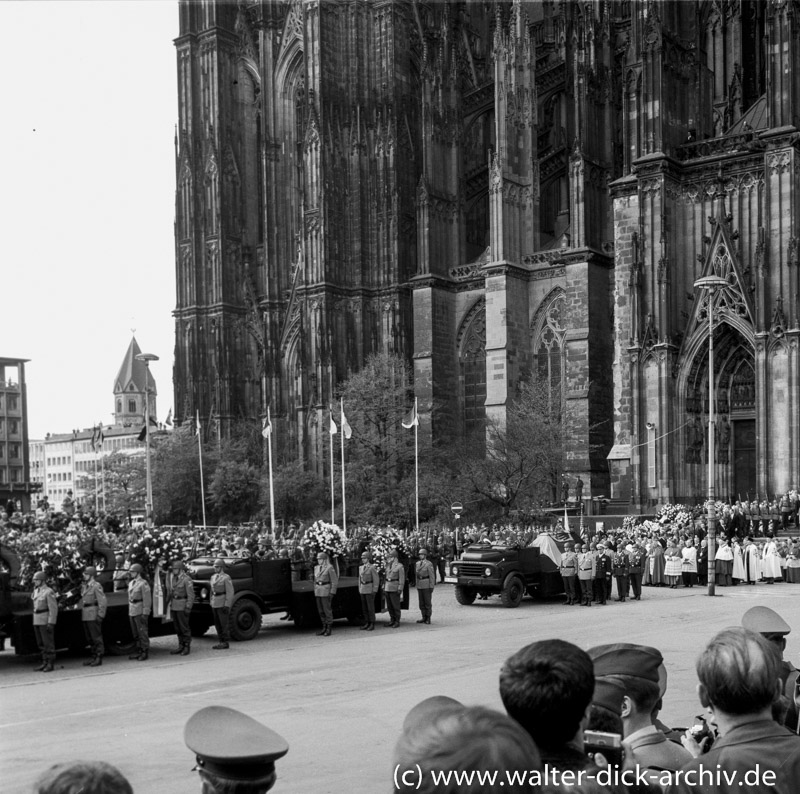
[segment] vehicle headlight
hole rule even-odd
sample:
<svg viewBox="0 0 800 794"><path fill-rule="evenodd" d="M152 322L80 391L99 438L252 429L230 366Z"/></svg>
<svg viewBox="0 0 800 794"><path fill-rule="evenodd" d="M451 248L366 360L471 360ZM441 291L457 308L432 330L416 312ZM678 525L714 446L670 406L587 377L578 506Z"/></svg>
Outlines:
<svg viewBox="0 0 800 794"><path fill-rule="evenodd" d="M484 575L488 577L492 575L493 573L493 569L487 566L484 570Z"/></svg>
<svg viewBox="0 0 800 794"><path fill-rule="evenodd" d="M458 574L458 566L452 566L451 571L452 575L457 576Z"/></svg>
<svg viewBox="0 0 800 794"><path fill-rule="evenodd" d="M200 598L204 600L208 598L209 593L208 589L204 587L205 588L201 588L200 593Z"/></svg>

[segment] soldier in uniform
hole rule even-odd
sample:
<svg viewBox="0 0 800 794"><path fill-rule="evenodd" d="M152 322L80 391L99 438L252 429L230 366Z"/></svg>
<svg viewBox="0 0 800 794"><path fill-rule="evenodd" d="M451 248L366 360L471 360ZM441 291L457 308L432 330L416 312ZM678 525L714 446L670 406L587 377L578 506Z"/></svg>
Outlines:
<svg viewBox="0 0 800 794"><path fill-rule="evenodd" d="M193 582L184 569L184 564L182 560L174 560L171 564L171 573L167 579L168 601L175 626L179 646L170 651L170 655L189 655L192 637L189 623L191 610L194 603L194 591Z"/></svg>
<svg viewBox="0 0 800 794"><path fill-rule="evenodd" d="M800 672L788 661L783 658L786 646L786 636L791 632L791 628L781 616L768 607L757 606L751 608L743 615L742 622L743 627L759 634L776 647L781 658L780 676L781 684L781 699L773 705L773 717L791 731L800 734Z"/></svg>
<svg viewBox="0 0 800 794"><path fill-rule="evenodd" d="M224 559L218 558L213 562L214 573L210 579L211 597L211 604L215 626L218 636L218 643L211 648L216 650L229 648L229 633L228 622L230 610L233 604L234 592L231 577L223 571L224 565Z"/></svg>
<svg viewBox="0 0 800 794"><path fill-rule="evenodd" d="M256 720L236 710L221 706L209 706L195 713L185 725L184 739L187 746L196 756L197 769L202 782L202 794L266 794L276 783L275 761L285 755L289 748L285 739Z"/></svg>
<svg viewBox="0 0 800 794"><path fill-rule="evenodd" d="M619 548L614 554L612 560L612 574L616 580L618 596L615 600L619 602L625 602L627 596L629 585L629 556L621 542Z"/></svg>
<svg viewBox="0 0 800 794"><path fill-rule="evenodd" d="M56 655L55 651L54 632L58 614L58 607L55 592L45 583L46 577L44 571L37 571L33 576L34 589L31 596L33 604L33 624L36 641L42 656L42 663L34 671L53 672Z"/></svg>
<svg viewBox="0 0 800 794"><path fill-rule="evenodd" d="M405 570L398 560L396 549L390 549L387 554L386 565L386 581L384 589L390 618L389 628L399 628L401 616L401 596L405 583Z"/></svg>
<svg viewBox="0 0 800 794"><path fill-rule="evenodd" d="M152 608L152 598L150 585L143 576L143 567L135 562L130 568L131 579L128 588L129 616L132 632L138 648L138 653L130 656L130 660L145 661L149 656L149 645L148 618Z"/></svg>
<svg viewBox="0 0 800 794"><path fill-rule="evenodd" d="M610 579L612 570L611 561L605 551L605 545L600 542L597 546L595 561L595 571L594 586L595 598L600 605L605 605L607 601L607 578Z"/></svg>
<svg viewBox="0 0 800 794"><path fill-rule="evenodd" d="M591 606L593 581L595 573L595 558L593 553L588 548L584 553L582 544L576 544L576 553L578 561L578 580L581 587L581 605L587 606Z"/></svg>
<svg viewBox="0 0 800 794"><path fill-rule="evenodd" d="M431 561L427 559L427 549L421 547L418 551L419 559L415 566L416 582L421 619L416 622L430 625L432 612L432 596L436 581L436 569Z"/></svg>
<svg viewBox="0 0 800 794"><path fill-rule="evenodd" d="M124 568L125 556L119 552L115 556L115 569L112 576L113 586L114 593L121 590L127 590L129 577L129 573Z"/></svg>
<svg viewBox="0 0 800 794"><path fill-rule="evenodd" d="M88 566L84 569L81 590L82 621L87 644L91 647L92 658L83 662L83 666L101 666L104 653L104 646L102 632L102 621L105 617L107 606L107 599L102 587L96 580L96 567Z"/></svg>
<svg viewBox="0 0 800 794"><path fill-rule="evenodd" d="M563 581L566 598L565 605L573 605L577 603L577 595L576 588L578 568L578 561L577 556L574 551L574 544L568 541L565 545L565 550L561 557L560 572Z"/></svg>
<svg viewBox="0 0 800 794"><path fill-rule="evenodd" d="M333 619L332 610L332 599L338 588L338 574L336 570L330 563L328 554L320 551L317 556L317 564L314 570L314 592L319 616L322 623L322 629L317 632L317 636L331 636Z"/></svg>
<svg viewBox="0 0 800 794"><path fill-rule="evenodd" d="M630 586L633 593L632 600L641 601L642 579L645 565L647 564L648 556L640 541L636 540L629 555L629 565L628 569Z"/></svg>
<svg viewBox="0 0 800 794"><path fill-rule="evenodd" d="M361 556L362 563L359 569L359 591L365 623L361 626L361 630L373 631L375 626L375 596L378 592L380 587L380 575L372 563L368 552L364 551Z"/></svg>

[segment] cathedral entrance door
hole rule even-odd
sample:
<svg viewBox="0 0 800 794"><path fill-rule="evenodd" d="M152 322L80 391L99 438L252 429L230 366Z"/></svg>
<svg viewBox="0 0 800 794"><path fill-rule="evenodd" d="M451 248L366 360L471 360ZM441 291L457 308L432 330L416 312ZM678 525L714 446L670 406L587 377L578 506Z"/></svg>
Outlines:
<svg viewBox="0 0 800 794"><path fill-rule="evenodd" d="M745 499L749 493L751 499L755 497L756 489L756 436L755 419L733 419L733 488L735 497Z"/></svg>

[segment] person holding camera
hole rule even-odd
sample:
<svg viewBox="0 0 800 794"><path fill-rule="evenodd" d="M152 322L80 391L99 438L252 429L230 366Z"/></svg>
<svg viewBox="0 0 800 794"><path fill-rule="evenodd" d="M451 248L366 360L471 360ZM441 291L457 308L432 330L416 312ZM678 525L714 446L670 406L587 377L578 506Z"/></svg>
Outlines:
<svg viewBox="0 0 800 794"><path fill-rule="evenodd" d="M233 604L234 594L232 579L224 570L224 559L218 558L213 562L214 573L211 577L210 583L211 593L211 604L215 626L218 636L218 643L211 648L215 650L229 648L229 631L228 622L230 610Z"/></svg>

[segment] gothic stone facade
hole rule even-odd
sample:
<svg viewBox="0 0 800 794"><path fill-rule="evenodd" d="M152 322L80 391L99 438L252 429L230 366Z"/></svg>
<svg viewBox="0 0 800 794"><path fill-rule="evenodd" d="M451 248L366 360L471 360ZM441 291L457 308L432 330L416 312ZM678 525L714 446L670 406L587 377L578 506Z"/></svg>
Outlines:
<svg viewBox="0 0 800 794"><path fill-rule="evenodd" d="M374 351L396 351L413 363L423 431L443 440L481 428L489 416L500 422L522 379L547 378L563 407L568 430L565 474L585 481L584 495L604 495L637 505L698 497L706 491L709 311L714 320L717 493L723 497L781 491L798 480L798 257L796 243L800 75L797 2L621 2L341 0L219 2L181 2L178 39L179 128L176 143L176 405L179 420L214 415L224 431L239 416L260 416L270 404L277 435L294 455L323 468L324 413L339 383ZM709 295L692 286L700 276L723 276L727 286Z"/></svg>

